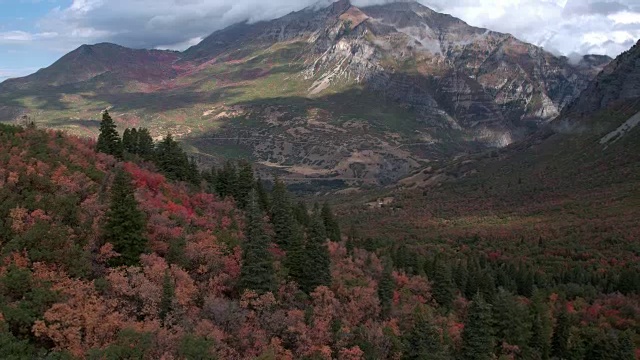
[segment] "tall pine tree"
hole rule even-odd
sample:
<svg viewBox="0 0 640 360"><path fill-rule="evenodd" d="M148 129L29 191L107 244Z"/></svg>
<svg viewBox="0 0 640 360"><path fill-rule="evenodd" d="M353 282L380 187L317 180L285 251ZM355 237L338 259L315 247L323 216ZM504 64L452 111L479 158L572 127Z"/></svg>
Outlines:
<svg viewBox="0 0 640 360"><path fill-rule="evenodd" d="M553 330L553 324L550 310L548 306L544 301L544 295L540 293L534 293L531 308L531 337L529 341L529 346L533 352L540 355L540 359L545 360L549 359L551 352L551 342Z"/></svg>
<svg viewBox="0 0 640 360"><path fill-rule="evenodd" d="M301 226L295 223L294 226L290 244L284 262L285 267L287 268L289 277L297 283L301 285L305 278L305 261L306 261L304 232Z"/></svg>
<svg viewBox="0 0 640 360"><path fill-rule="evenodd" d="M218 195L222 198L229 196L234 196L236 193L237 175L237 171L235 166L232 161L228 160L223 166L222 168L217 171L215 188Z"/></svg>
<svg viewBox="0 0 640 360"><path fill-rule="evenodd" d="M300 284L303 291L310 293L318 286L323 285L329 286L331 282L330 265L330 257L327 245L327 239L322 217L320 212L315 212L312 217L305 248L305 258L304 277Z"/></svg>
<svg viewBox="0 0 640 360"><path fill-rule="evenodd" d="M378 283L378 295L381 307L382 316L386 318L390 314L393 297L395 286L395 281L392 274L393 268L392 260L388 257L384 259L384 266L382 274L380 279Z"/></svg>
<svg viewBox="0 0 640 360"><path fill-rule="evenodd" d="M492 332L492 311L491 306L484 299L481 294L477 293L474 297L469 310L467 321L466 321L462 336L463 343L462 348L462 354L464 359L473 360L488 360L493 359L494 338Z"/></svg>
<svg viewBox="0 0 640 360"><path fill-rule="evenodd" d="M236 188L236 192L233 196L241 209L245 209L247 205L248 199L250 193L254 188L255 184L254 173L251 164L246 160L238 162L238 175ZM255 194L258 196L258 201L260 201L259 194Z"/></svg>
<svg viewBox="0 0 640 360"><path fill-rule="evenodd" d="M146 225L143 213L138 209L138 205L134 195L134 189L129 175L123 170L118 170L115 177L111 192L111 200L110 207L106 215L106 222L104 228L104 237L105 241L110 243L114 246L114 250L121 255L111 260L111 265L115 266L124 265L134 265L138 264L140 255L146 251L147 247L147 241L144 235L144 230Z"/></svg>
<svg viewBox="0 0 640 360"><path fill-rule="evenodd" d="M328 203L324 202L321 212L328 239L334 242L341 242L341 233L339 225L333 214L332 210Z"/></svg>
<svg viewBox="0 0 640 360"><path fill-rule="evenodd" d="M276 178L274 181L274 187L272 192L271 209L271 221L275 234L275 241L280 247L286 251L289 247L292 240L293 232L293 228L295 220L290 199L284 183L280 180Z"/></svg>
<svg viewBox="0 0 640 360"><path fill-rule="evenodd" d="M270 204L271 202L269 195L265 189L264 186L262 179L258 177L255 182L255 188L258 200L258 201L263 212L268 213L271 206Z"/></svg>
<svg viewBox="0 0 640 360"><path fill-rule="evenodd" d="M569 358L570 354L569 343L569 339L571 335L571 322L567 311L564 305L561 311L556 320L556 324L553 335L552 342L552 355L560 359L565 359Z"/></svg>
<svg viewBox="0 0 640 360"><path fill-rule="evenodd" d="M402 356L402 360L444 360L450 358L442 341L440 333L436 327L431 323L428 320L424 309L416 309L414 318L415 322L413 327L404 337L404 350Z"/></svg>
<svg viewBox="0 0 640 360"><path fill-rule="evenodd" d="M299 201L295 207L294 210L294 215L298 223L304 226L304 227L308 227L310 223L310 219L309 212L306 205L303 201Z"/></svg>
<svg viewBox="0 0 640 360"><path fill-rule="evenodd" d="M134 137L132 133L132 129L128 128L126 128L123 133L122 138L122 144L124 151L131 154L135 154L135 141Z"/></svg>
<svg viewBox="0 0 640 360"><path fill-rule="evenodd" d="M263 219L264 216L259 206L255 192L254 190L249 195L246 212L246 218L245 239L242 245L242 265L240 279L240 288L243 290L252 290L259 293L263 293L275 290L276 284L275 273L272 256L269 251L270 243L270 239L265 230Z"/></svg>
<svg viewBox="0 0 640 360"><path fill-rule="evenodd" d="M148 129L144 128L140 128L137 133L137 154L143 159L149 161L153 159L155 147L153 139Z"/></svg>
<svg viewBox="0 0 640 360"><path fill-rule="evenodd" d="M102 119L99 130L100 131L96 146L96 151L108 154L120 159L122 158L123 153L122 142L116 128L116 126L113 120L106 109L102 114Z"/></svg>
<svg viewBox="0 0 640 360"><path fill-rule="evenodd" d="M503 343L518 346L520 350L524 351L529 342L531 325L528 320L529 320L528 310L525 305L520 302L512 293L500 288L493 302L493 316L496 339L499 347Z"/></svg>
<svg viewBox="0 0 640 360"><path fill-rule="evenodd" d="M451 269L446 261L442 259L437 259L436 262L433 278L433 295L438 304L449 310L455 297L455 285L452 276Z"/></svg>

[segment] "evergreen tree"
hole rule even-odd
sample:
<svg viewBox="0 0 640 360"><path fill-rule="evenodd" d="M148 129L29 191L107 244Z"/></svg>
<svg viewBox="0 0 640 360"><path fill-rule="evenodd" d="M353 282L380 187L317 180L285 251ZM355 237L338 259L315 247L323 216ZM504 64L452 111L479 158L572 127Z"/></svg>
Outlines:
<svg viewBox="0 0 640 360"><path fill-rule="evenodd" d="M326 242L326 234L321 214L318 212L313 214L305 248L305 260L304 277L300 284L303 291L310 293L318 286L323 285L329 286L331 282L330 265L330 257Z"/></svg>
<svg viewBox="0 0 640 360"><path fill-rule="evenodd" d="M294 211L297 222L305 227L309 227L310 221L309 212L306 205L303 201L299 201L295 207Z"/></svg>
<svg viewBox="0 0 640 360"><path fill-rule="evenodd" d="M156 164L159 168L169 179L182 181L186 181L188 177L188 159L178 143L173 138L171 134L169 134L157 145L156 154Z"/></svg>
<svg viewBox="0 0 640 360"><path fill-rule="evenodd" d="M258 176L258 178L255 182L255 188L258 200L258 201L263 212L268 213L269 213L271 206L270 202L271 202L269 195L265 189L264 186L263 182Z"/></svg>
<svg viewBox="0 0 640 360"><path fill-rule="evenodd" d="M128 128L126 128L123 133L122 138L122 144L124 151L125 151L131 154L134 154L134 143L133 145L134 140L131 132L132 130Z"/></svg>
<svg viewBox="0 0 640 360"><path fill-rule="evenodd" d="M393 267L391 258L384 258L384 267L381 278L378 283L378 296L380 301L381 307L382 316L386 318L390 314L393 297L395 286L395 281L392 275Z"/></svg>
<svg viewBox="0 0 640 360"><path fill-rule="evenodd" d="M216 183L215 188L216 188L216 192L220 197L224 198L228 196L233 196L236 192L235 188L237 181L237 171L235 166L232 161L227 161L223 166L217 173Z"/></svg>
<svg viewBox="0 0 640 360"><path fill-rule="evenodd" d="M439 332L435 326L427 320L425 312L421 309L417 309L414 317L415 321L413 328L404 336L404 350L402 356L402 360L442 360L450 358L443 343Z"/></svg>
<svg viewBox="0 0 640 360"><path fill-rule="evenodd" d="M532 322L531 329L531 337L528 345L536 352L539 354L541 359L545 360L549 359L551 351L551 341L553 330L553 326L550 311L548 305L544 303L544 298L542 294L534 294L533 301L531 307L531 318Z"/></svg>
<svg viewBox="0 0 640 360"><path fill-rule="evenodd" d="M463 261L459 261L456 265L453 271L453 279L457 288L464 292L464 291L468 277L468 273L466 265Z"/></svg>
<svg viewBox="0 0 640 360"><path fill-rule="evenodd" d="M556 320L556 324L552 340L552 355L560 359L565 359L569 358L569 339L571 335L571 324L570 319L565 306L563 308Z"/></svg>
<svg viewBox="0 0 640 360"><path fill-rule="evenodd" d="M143 159L149 161L153 159L154 153L155 148L153 139L148 129L144 128L140 128L137 133L137 144L136 153Z"/></svg>
<svg viewBox="0 0 640 360"><path fill-rule="evenodd" d="M139 154L139 134L137 129L136 128L132 128L130 132L131 134L131 140L129 146L129 150L125 145L125 150L130 152L131 153L135 154ZM123 146L124 144L124 136L123 138Z"/></svg>
<svg viewBox="0 0 640 360"><path fill-rule="evenodd" d="M275 290L276 284L272 255L269 251L270 244L270 240L265 231L263 220L263 214L259 207L256 196L255 191L252 191L249 196L246 212L246 218L245 239L242 245L242 265L240 279L240 288L243 290L253 290L259 293L263 293Z"/></svg>
<svg viewBox="0 0 640 360"><path fill-rule="evenodd" d="M161 298L160 305L159 316L162 322L164 322L167 316L171 311L173 302L175 295L175 287L169 271L167 268L163 277L162 297Z"/></svg>
<svg viewBox="0 0 640 360"><path fill-rule="evenodd" d="M289 249L286 254L284 265L288 270L289 277L300 285L304 282L306 261L304 232L300 225L294 224L294 226L290 244L289 245Z"/></svg>
<svg viewBox="0 0 640 360"><path fill-rule="evenodd" d="M498 292L493 303L493 316L495 336L499 347L503 342L512 345L517 345L522 352L528 344L530 324L527 321L529 317L528 310L523 304L519 303L514 295L501 288Z"/></svg>
<svg viewBox="0 0 640 360"><path fill-rule="evenodd" d="M216 187L217 176L217 172L215 166L213 166L208 170L204 169L201 173L201 178L206 181L207 185L206 187L206 191L212 194L217 194Z"/></svg>
<svg viewBox="0 0 640 360"><path fill-rule="evenodd" d="M492 315L491 306L483 298L481 294L476 294L473 299L472 303L469 310L468 317L462 335L463 344L462 349L463 358L471 360L488 360L493 358L494 339L492 332Z"/></svg>
<svg viewBox="0 0 640 360"><path fill-rule="evenodd" d="M116 128L116 126L113 120L110 116L107 110L105 110L102 115L102 119L99 130L100 132L96 146L96 151L108 154L120 159L122 158L122 142Z"/></svg>
<svg viewBox="0 0 640 360"><path fill-rule="evenodd" d="M284 183L276 178L274 181L274 187L272 192L271 211L271 221L275 234L275 241L282 249L287 250L290 244L293 233L292 229L295 221L288 192Z"/></svg>
<svg viewBox="0 0 640 360"><path fill-rule="evenodd" d="M255 184L254 173L251 164L247 160L243 161L240 161L238 165L238 176L236 190L234 197L238 204L241 209L246 208L249 194L254 188ZM256 194L258 202L261 200L259 194Z"/></svg>
<svg viewBox="0 0 640 360"><path fill-rule="evenodd" d="M192 184L199 186L201 181L200 173L197 162L192 156L188 161L188 168L186 181L190 182Z"/></svg>
<svg viewBox="0 0 640 360"><path fill-rule="evenodd" d="M115 177L111 192L111 200L110 207L106 215L106 222L104 228L104 238L106 242L110 242L114 246L114 250L120 254L120 256L112 260L112 265L116 266L123 265L134 265L138 264L140 255L146 251L147 245L147 241L144 236L145 222L143 214L138 208L137 202L134 196L134 189L132 185L130 176L123 170L118 170Z"/></svg>
<svg viewBox="0 0 640 360"><path fill-rule="evenodd" d="M455 297L455 286L452 277L451 270L446 261L440 260L436 262L433 278L433 296L437 303L448 310L451 306Z"/></svg>
<svg viewBox="0 0 640 360"><path fill-rule="evenodd" d="M338 223L334 217L331 209L328 203L324 202L321 212L328 239L334 242L341 242L341 235L340 228Z"/></svg>
<svg viewBox="0 0 640 360"><path fill-rule="evenodd" d="M348 255L352 256L354 251L355 245L355 241L358 239L359 235L357 230L353 222L350 226L347 238L345 245L347 252ZM391 257L390 260L393 264L393 257Z"/></svg>

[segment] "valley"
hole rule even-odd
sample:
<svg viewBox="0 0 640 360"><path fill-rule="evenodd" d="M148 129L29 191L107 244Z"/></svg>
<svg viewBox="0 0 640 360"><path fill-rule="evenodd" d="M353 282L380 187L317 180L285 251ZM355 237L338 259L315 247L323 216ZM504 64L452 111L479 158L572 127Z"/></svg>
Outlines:
<svg viewBox="0 0 640 360"><path fill-rule="evenodd" d="M586 56L576 65L508 35L469 26L460 20L412 2L358 8L340 0L327 8L302 10L272 21L236 25L216 32L184 52L135 50L107 43L80 47L49 67L25 78L6 81L0 85L0 121L11 121L26 113L37 123L85 136L97 136L98 112L109 107L120 127L146 126L157 139L171 132L201 161L220 164L223 157L248 156L260 165L264 175L275 173L293 182L309 179L343 180L343 187L367 184L388 185L426 165L492 148L500 148L525 137L556 116L611 59L604 56Z"/></svg>

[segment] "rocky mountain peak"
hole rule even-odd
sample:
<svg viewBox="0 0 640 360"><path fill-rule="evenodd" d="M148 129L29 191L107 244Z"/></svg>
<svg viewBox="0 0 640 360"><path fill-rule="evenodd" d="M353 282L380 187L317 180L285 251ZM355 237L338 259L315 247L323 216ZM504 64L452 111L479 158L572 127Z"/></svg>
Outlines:
<svg viewBox="0 0 640 360"><path fill-rule="evenodd" d="M349 9L352 5L350 1L351 0L338 0L331 4L332 5L328 8L330 9L330 14L335 15L340 15L342 14Z"/></svg>
<svg viewBox="0 0 640 360"><path fill-rule="evenodd" d="M620 55L606 66L572 104L565 109L564 113L577 115L581 114L594 112L607 107L615 103L621 103L635 100L640 98L640 39L632 48Z"/></svg>

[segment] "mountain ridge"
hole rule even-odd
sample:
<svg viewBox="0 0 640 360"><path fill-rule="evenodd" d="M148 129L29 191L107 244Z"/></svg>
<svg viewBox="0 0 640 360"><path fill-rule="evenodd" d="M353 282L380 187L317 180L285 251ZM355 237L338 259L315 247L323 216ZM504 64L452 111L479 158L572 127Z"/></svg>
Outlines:
<svg viewBox="0 0 640 360"><path fill-rule="evenodd" d="M42 122L86 134L95 134L95 125L90 116L106 106L118 110L116 122L148 125L156 137L170 131L182 139L202 161L227 156L250 156L270 170L292 177L357 179L382 183L392 182L425 163L512 143L556 116L584 88L606 59L586 60L578 66L512 36L470 26L463 21L411 1L358 8L343 0L321 9L305 9L274 20L251 24L241 23L215 32L183 53L139 50L118 58L129 60L113 68L96 61L77 82L59 81L69 75L59 63L50 69L56 77L44 70L27 80L9 81L0 85L0 121L30 110L45 118ZM160 57L148 70L143 64L146 59Z"/></svg>

